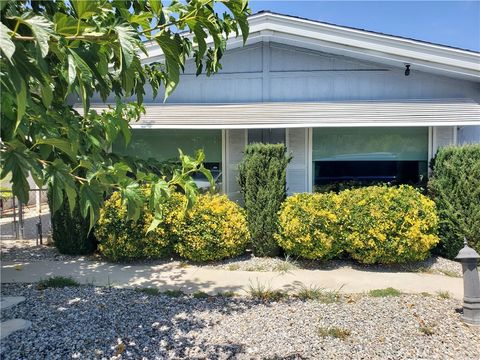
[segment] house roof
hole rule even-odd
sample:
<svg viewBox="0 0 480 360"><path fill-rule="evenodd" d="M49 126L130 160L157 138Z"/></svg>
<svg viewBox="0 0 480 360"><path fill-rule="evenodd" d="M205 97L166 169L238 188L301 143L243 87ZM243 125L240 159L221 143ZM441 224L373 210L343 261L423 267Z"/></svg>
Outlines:
<svg viewBox="0 0 480 360"><path fill-rule="evenodd" d="M432 100L351 101L347 102L288 102L266 103L212 104L162 104L158 103L144 104L146 112L138 122L130 124L134 128L183 129L221 129L274 128L328 127L423 126L439 126L480 125L480 104L468 99L438 99ZM92 104L92 109L100 112L108 107L108 105ZM83 109L79 106L76 110L82 113Z"/></svg>
<svg viewBox="0 0 480 360"><path fill-rule="evenodd" d="M480 53L472 51L396 36L326 23L303 18L263 11L249 16L250 31L247 45L262 42L276 42L288 45L329 53L346 56L397 67L405 67L405 64L410 64L412 70L418 70L461 79L480 81ZM146 62L160 60L163 56L160 47L151 41L146 44L149 56L142 59ZM228 49L232 49L244 46L241 38L229 38L227 45Z"/></svg>
<svg viewBox="0 0 480 360"><path fill-rule="evenodd" d="M318 23L337 27L342 28L356 30L374 34L382 35L394 38L409 40L417 42L449 48L460 50L468 52L480 54L480 51L476 51L469 49L447 45L439 43L432 42L419 39L402 36L385 33L377 31L349 26L332 23L318 20L315 20L299 16L284 14L267 10L261 10L251 15L251 16L255 16L259 14L271 14L299 19L301 20L314 22Z"/></svg>

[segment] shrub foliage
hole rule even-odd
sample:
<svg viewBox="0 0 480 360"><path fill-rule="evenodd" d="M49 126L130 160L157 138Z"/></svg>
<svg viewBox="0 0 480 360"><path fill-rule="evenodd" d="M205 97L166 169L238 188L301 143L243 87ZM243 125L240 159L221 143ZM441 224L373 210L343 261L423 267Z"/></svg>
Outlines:
<svg viewBox="0 0 480 360"><path fill-rule="evenodd" d="M398 187L374 186L342 192L343 224L343 238L346 242L348 251L351 257L363 263L369 264L378 263L382 264L401 263L424 260L429 254L429 250L439 242L436 233L438 221L434 203L411 186L402 185Z"/></svg>
<svg viewBox="0 0 480 360"><path fill-rule="evenodd" d="M387 264L423 260L428 256L430 250L439 240L436 234L438 220L433 202L410 186L391 187L381 186L371 186L363 188L342 191L338 194L300 194L287 199L279 215L280 221L280 229L276 237L277 241L288 252L308 259L328 259L337 255L343 250L359 262L370 264L376 263Z"/></svg>
<svg viewBox="0 0 480 360"><path fill-rule="evenodd" d="M283 201L286 199L286 167L291 158L286 155L286 147L282 144L266 144L256 143L247 146L245 150L245 154L243 159L239 165L239 180L244 200L250 234L251 235L253 252L257 256L274 256L279 254L279 248L273 236L277 230L277 214Z"/></svg>
<svg viewBox="0 0 480 360"><path fill-rule="evenodd" d="M468 241L470 246L480 252L480 144L455 147L446 147L439 150L434 160L433 175L429 183L429 190L437 206L440 221L439 232L441 240L437 249L440 254L449 258L454 258L463 246L464 236Z"/></svg>
<svg viewBox="0 0 480 360"><path fill-rule="evenodd" d="M182 257L194 261L211 261L239 255L243 253L250 238L243 209L223 195L213 195L207 194L198 196L197 200L189 210L186 206L187 196L177 193L172 193L167 202L163 203L162 216L157 227L148 231L153 219L153 213L147 206L150 187L142 188L144 207L137 221L128 219L126 215L128 210L119 192L115 193L106 201L95 229L95 233L99 242L98 248L103 257L111 261L129 261L141 259L155 259L170 256L175 252Z"/></svg>
<svg viewBox="0 0 480 360"><path fill-rule="evenodd" d="M189 211L185 215L183 222L176 224L175 232L177 236L177 242L175 245L175 250L180 256L193 261L206 261L217 260L236 256L243 253L250 238L246 221L243 209L223 195L211 195L207 194L199 197L197 201Z"/></svg>
<svg viewBox="0 0 480 360"><path fill-rule="evenodd" d="M340 220L338 215L340 203L339 195L332 193L324 194L297 194L290 197L283 203L279 216L279 225L278 232L275 237L280 245L285 251L288 254L308 259L328 259L337 256L342 250L339 239L340 231L339 232Z"/></svg>
<svg viewBox="0 0 480 360"><path fill-rule="evenodd" d="M74 202L75 206L73 212L70 211L70 204L65 198L57 211L51 214L52 239L55 246L60 253L71 255L88 255L93 253L96 248L96 240L93 232L89 232L89 221L82 216L81 214L78 200ZM49 190L48 196L50 210L54 208L54 198Z"/></svg>
<svg viewBox="0 0 480 360"><path fill-rule="evenodd" d="M171 230L174 225L181 220L183 212L183 206L185 199L182 195L173 193L164 205L163 218L159 225L153 231L147 232L153 220L153 212L148 209L146 200L138 220L130 220L127 215L127 207L121 196L120 192L115 192L105 203L100 213L100 217L95 228L95 234L99 242L98 248L102 256L111 261L130 261L140 259L156 259L171 255L173 235ZM150 187L144 187L142 191L144 199L149 199Z"/></svg>
<svg viewBox="0 0 480 360"><path fill-rule="evenodd" d="M377 263L388 264L424 260L429 254L429 250L438 243L439 239L436 233L438 220L433 202L413 187L404 185L397 187L374 186L352 190L347 190L341 193L344 212L342 233L348 251L352 258L367 264Z"/></svg>

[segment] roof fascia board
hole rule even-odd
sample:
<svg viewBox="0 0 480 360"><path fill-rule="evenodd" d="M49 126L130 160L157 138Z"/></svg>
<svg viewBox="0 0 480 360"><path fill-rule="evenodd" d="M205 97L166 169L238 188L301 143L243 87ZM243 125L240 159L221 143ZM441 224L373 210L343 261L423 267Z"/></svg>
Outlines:
<svg viewBox="0 0 480 360"><path fill-rule="evenodd" d="M269 123L267 128L340 128L363 127L417 127L438 126L442 127L447 126L479 126L479 122L471 121L425 121L423 122L417 121L386 123L379 124L378 122L349 122L351 123L336 122L334 120L329 122L305 123L297 122L293 123L273 124ZM196 125L192 124L184 125L168 125L146 124L131 124L132 129L213 129L263 129L267 126L264 124L242 124L238 125L234 124L223 125L209 124Z"/></svg>
<svg viewBox="0 0 480 360"><path fill-rule="evenodd" d="M425 71L458 77L469 80L480 80L480 54L411 40L326 24L270 13L262 13L249 18L250 28L250 34L246 44L249 45L264 41L269 41L343 55L359 58L368 61L384 62L390 65L400 67L408 63ZM163 60L163 53L158 45L151 43L147 45L149 56L142 56L144 62ZM228 39L228 49L233 49L244 46L242 39L237 37ZM206 42L210 43L214 40L209 37Z"/></svg>
<svg viewBox="0 0 480 360"><path fill-rule="evenodd" d="M412 65L412 71L419 70L446 76L448 75L468 80L476 80L480 79L480 70L471 70L452 65L438 63L427 60L422 60L412 56L391 54L371 49L363 49L341 44L332 44L331 42L320 40L313 41L300 36L283 33L275 33L270 37L270 41L274 41L283 44L320 51L343 56L351 57L370 62L375 62L397 67L403 68L406 63Z"/></svg>
<svg viewBox="0 0 480 360"><path fill-rule="evenodd" d="M280 25L285 25L290 28L297 28L301 31L313 31L315 37L320 27L328 36L340 36L346 40L351 39L355 41L365 41L369 42L374 40L380 44L396 47L407 47L411 46L413 50L420 52L425 52L442 57L448 57L470 63L475 61L478 69L480 69L480 53L473 52L429 43L398 37L345 27L332 25L319 22L276 14L268 13L251 16L251 26L255 26L257 22ZM267 20L262 19L263 15Z"/></svg>

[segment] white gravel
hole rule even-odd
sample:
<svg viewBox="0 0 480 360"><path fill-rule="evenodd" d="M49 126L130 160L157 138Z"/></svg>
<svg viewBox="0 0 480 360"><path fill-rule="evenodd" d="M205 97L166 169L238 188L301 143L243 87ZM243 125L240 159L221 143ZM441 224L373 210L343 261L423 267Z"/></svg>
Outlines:
<svg viewBox="0 0 480 360"><path fill-rule="evenodd" d="M26 296L26 301L2 313L2 321L17 317L32 321L31 329L12 334L1 343L1 355L3 359L177 359L478 359L480 352L480 328L468 327L461 322L460 316L455 310L462 305L455 300L439 298L435 296L403 295L399 297L375 298L360 296L345 298L341 303L325 304L315 301L289 300L267 303L245 298L222 298L194 299L190 296L176 298L145 294L129 290L88 287L36 290L35 285L19 285L7 284L1 289L4 295ZM344 339L320 335L319 330L338 327L351 333Z"/></svg>
<svg viewBox="0 0 480 360"><path fill-rule="evenodd" d="M60 254L54 246L40 245L36 245L36 240L1 240L0 245L1 261L33 261L54 260L63 261L77 259L86 257L71 256Z"/></svg>
<svg viewBox="0 0 480 360"><path fill-rule="evenodd" d="M291 257L279 258L261 258L250 255L246 255L241 257L211 264L203 265L210 268L218 268L226 270L234 271L238 270L243 271L277 271L282 272L298 269L325 269L352 268L360 270L388 272L424 272L455 277L462 277L462 272L461 263L436 256L432 256L424 261L405 264L391 265L365 265L348 259L344 259L325 261L319 261L296 259Z"/></svg>

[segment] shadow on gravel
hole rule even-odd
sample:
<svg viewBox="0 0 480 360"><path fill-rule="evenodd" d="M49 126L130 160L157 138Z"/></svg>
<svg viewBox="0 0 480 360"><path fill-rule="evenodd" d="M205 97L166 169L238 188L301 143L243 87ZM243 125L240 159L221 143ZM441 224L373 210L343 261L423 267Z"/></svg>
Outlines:
<svg viewBox="0 0 480 360"><path fill-rule="evenodd" d="M1 295L15 294L26 296L26 302L2 313L2 321L11 318L18 317L32 321L31 329L15 333L3 340L0 353L2 359L34 358L64 359L73 357L90 359L106 357L128 358L189 359L193 358L212 359L231 359L245 352L245 344L224 342L220 339L201 336L203 332L221 323L222 317L233 313L240 313L248 308L244 304L249 301L228 298L210 297L203 299L195 299L190 296L173 297L165 295L149 295L130 289L114 289L86 286L38 291L34 285L16 285L4 284ZM190 283L182 286L189 287Z"/></svg>

